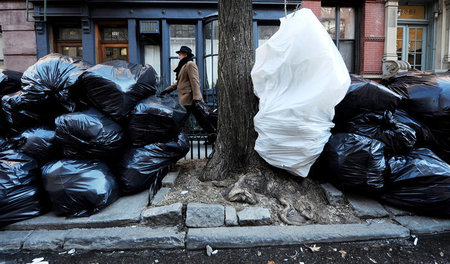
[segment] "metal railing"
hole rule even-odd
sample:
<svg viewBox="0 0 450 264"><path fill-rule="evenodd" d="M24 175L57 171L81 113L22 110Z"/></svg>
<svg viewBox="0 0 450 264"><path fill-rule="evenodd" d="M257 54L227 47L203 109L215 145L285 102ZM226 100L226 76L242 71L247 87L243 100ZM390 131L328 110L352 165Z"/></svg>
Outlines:
<svg viewBox="0 0 450 264"><path fill-rule="evenodd" d="M188 137L190 146L190 150L185 157L185 161L187 159L209 159L213 151L214 145L207 142L208 136L207 134L188 134Z"/></svg>

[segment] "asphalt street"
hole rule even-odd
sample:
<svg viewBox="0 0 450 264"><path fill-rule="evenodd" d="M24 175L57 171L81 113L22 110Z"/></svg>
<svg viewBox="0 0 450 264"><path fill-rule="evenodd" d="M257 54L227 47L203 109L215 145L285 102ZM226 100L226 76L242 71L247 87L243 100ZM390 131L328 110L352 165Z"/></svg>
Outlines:
<svg viewBox="0 0 450 264"><path fill-rule="evenodd" d="M212 248L212 253L208 257L206 249L193 251L179 250L154 250L122 251L77 251L73 250L47 251L20 251L0 254L0 264L27 263L47 263L62 263L66 264L79 263L97 264L104 263L186 263L256 263L269 264L292 263L302 264L327 263L345 264L350 263L389 263L446 264L450 263L450 233L437 235L413 237L406 239L385 240L344 243L309 244L290 247L262 247L242 249L221 249L216 251Z"/></svg>

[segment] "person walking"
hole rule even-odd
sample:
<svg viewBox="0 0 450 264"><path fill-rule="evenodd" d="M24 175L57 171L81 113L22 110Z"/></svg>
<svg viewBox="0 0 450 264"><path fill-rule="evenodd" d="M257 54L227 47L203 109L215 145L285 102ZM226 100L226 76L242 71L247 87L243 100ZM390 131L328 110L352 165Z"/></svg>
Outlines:
<svg viewBox="0 0 450 264"><path fill-rule="evenodd" d="M198 123L208 135L208 143L215 140L215 129L207 119L196 108L196 104L205 106L201 92L200 87L198 68L193 59L194 55L189 47L185 46L181 46L180 50L176 51L180 60L178 66L174 71L176 74L176 82L172 85L166 88L160 94L160 96L173 92L174 90L178 90L178 101L187 109L187 114L186 119L192 112Z"/></svg>

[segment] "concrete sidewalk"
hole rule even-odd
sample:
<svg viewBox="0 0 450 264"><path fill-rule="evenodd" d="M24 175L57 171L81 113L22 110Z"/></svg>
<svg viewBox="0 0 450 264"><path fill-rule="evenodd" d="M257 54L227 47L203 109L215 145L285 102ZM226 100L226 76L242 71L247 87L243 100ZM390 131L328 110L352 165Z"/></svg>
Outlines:
<svg viewBox="0 0 450 264"><path fill-rule="evenodd" d="M278 226L270 225L270 213L266 208L251 207L238 212L231 207L219 205L210 205L193 203L185 204L180 203L159 207L155 199L162 199L164 195L159 193L168 191L175 181L178 173L170 173L163 182L164 186L152 201L153 207L147 208L148 199L147 192L121 198L107 208L89 217L73 218L58 217L52 213L12 224L0 230L0 251L35 250L51 250L60 251L73 249L92 250L163 249L203 249L208 245L214 248L240 248L266 246L299 245L306 243L319 243L361 241L385 239L408 239L411 235L436 234L450 231L450 219L444 219L407 215L403 211L383 206L374 201L360 197L348 197L348 202L365 222L361 224L286 226ZM340 194L330 186L324 186L325 190L329 190L329 203L335 201Z"/></svg>

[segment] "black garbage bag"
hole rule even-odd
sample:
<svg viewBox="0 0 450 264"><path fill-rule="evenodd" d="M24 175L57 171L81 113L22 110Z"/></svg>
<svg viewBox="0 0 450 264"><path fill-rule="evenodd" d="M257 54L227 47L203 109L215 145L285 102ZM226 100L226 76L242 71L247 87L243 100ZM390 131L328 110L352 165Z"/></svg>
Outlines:
<svg viewBox="0 0 450 264"><path fill-rule="evenodd" d="M437 142L429 128L424 124L416 119L407 114L404 110L400 109L396 109L393 115L394 120L401 123L406 125L414 130L416 134L417 141L415 147L417 148L421 147L425 147L433 150L437 149Z"/></svg>
<svg viewBox="0 0 450 264"><path fill-rule="evenodd" d="M53 126L53 121L55 117L60 111L53 109L51 104L44 104L40 101L35 100L34 96L22 91L2 96L2 107L5 120L9 131L5 131L10 134L19 133L27 129L42 125Z"/></svg>
<svg viewBox="0 0 450 264"><path fill-rule="evenodd" d="M4 95L16 92L20 90L21 88L22 83L21 82L21 78L23 73L15 71L9 70L4 70L0 69L0 95Z"/></svg>
<svg viewBox="0 0 450 264"><path fill-rule="evenodd" d="M5 138L0 136L0 152L7 150L12 148L12 146L9 141Z"/></svg>
<svg viewBox="0 0 450 264"><path fill-rule="evenodd" d="M186 117L186 109L174 99L169 96L160 97L156 96L151 96L146 99L138 103L131 113L128 128L128 133L131 139L133 145L138 147L157 142L166 142L175 139L180 132Z"/></svg>
<svg viewBox="0 0 450 264"><path fill-rule="evenodd" d="M378 83L351 75L351 84L344 98L335 108L335 113L334 122L337 123L347 120L359 114L366 112L383 112L387 110L394 111L401 99L401 96L390 90L384 86Z"/></svg>
<svg viewBox="0 0 450 264"><path fill-rule="evenodd" d="M408 210L422 214L450 217L450 166L434 154L431 150L424 148L420 148L412 151L409 155L392 157L388 162L391 171L390 175L386 177L385 192L379 197L385 202L399 208Z"/></svg>
<svg viewBox="0 0 450 264"><path fill-rule="evenodd" d="M429 127L437 141L441 149L438 154L446 161L450 163L450 72L441 73L423 72L418 71L416 72L409 72L397 75L385 81L390 89L403 92L404 99L400 107L412 116L418 119Z"/></svg>
<svg viewBox="0 0 450 264"><path fill-rule="evenodd" d="M416 134L415 130L407 125L397 121L393 116L393 115L390 111L386 111L384 114L374 113L369 113L361 114L350 120L341 128L343 132L356 134L379 140L384 144L385 153L400 155L409 153L415 145L416 141Z"/></svg>
<svg viewBox="0 0 450 264"><path fill-rule="evenodd" d="M350 189L361 192L368 191L372 193L382 190L384 186L384 179L386 172L386 161L384 155L384 145L381 141L352 133L338 133L332 135L329 140L324 149L324 158L328 163L329 170L334 174L330 180Z"/></svg>
<svg viewBox="0 0 450 264"><path fill-rule="evenodd" d="M89 216L97 212L106 207L119 198L119 190L115 178L106 164L95 160L71 160L65 159L48 163L42 167L42 176L45 189L48 193L53 209L57 215L76 216Z"/></svg>
<svg viewBox="0 0 450 264"><path fill-rule="evenodd" d="M110 62L99 64L88 69L80 78L81 85L85 88L87 97L96 108L115 120L119 121L125 118L139 101L151 95L155 94L156 90L156 72L152 66L135 64L124 61L110 61Z"/></svg>
<svg viewBox="0 0 450 264"><path fill-rule="evenodd" d="M202 101L198 100L194 101L194 106L193 113L198 123L206 133L216 133L217 121L217 114L213 113L213 111Z"/></svg>
<svg viewBox="0 0 450 264"><path fill-rule="evenodd" d="M83 159L101 157L108 157L113 156L116 152L120 150L124 143L124 138L122 128L115 122L108 118L94 108L86 111L71 113L59 116L55 120L55 131L56 141L62 146L63 152L66 157Z"/></svg>
<svg viewBox="0 0 450 264"><path fill-rule="evenodd" d="M12 150L0 152L0 227L19 221L34 217L40 215L45 211L46 207L43 202L43 191L41 187L40 174L38 164L34 159L25 154Z"/></svg>
<svg viewBox="0 0 450 264"><path fill-rule="evenodd" d="M92 66L80 59L59 54L54 53L45 56L38 60L35 64L31 66L23 73L22 80L22 90L29 95L33 95L34 100L44 103L42 104L49 103L58 105L67 112L71 112L75 111L76 103L71 99L70 90L77 86L78 77L88 68Z"/></svg>
<svg viewBox="0 0 450 264"><path fill-rule="evenodd" d="M179 133L178 140L165 143L155 143L139 148L131 149L124 154L119 164L118 181L122 192L128 194L135 193L155 186L164 176L164 171L167 172L166 168L185 156L189 150L189 142L185 134Z"/></svg>
<svg viewBox="0 0 450 264"><path fill-rule="evenodd" d="M55 135L55 131L44 128L34 128L25 131L20 135L16 137L11 139L11 141L14 146L14 148L26 154L31 156L37 160L40 164L45 163L52 159L57 157L59 153L56 144Z"/></svg>

